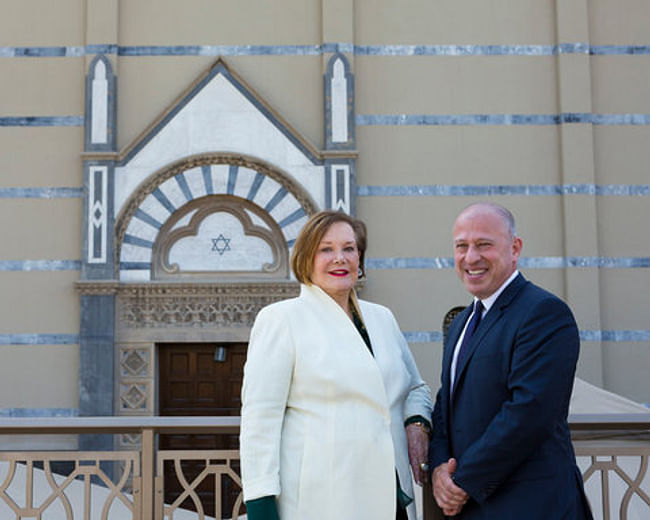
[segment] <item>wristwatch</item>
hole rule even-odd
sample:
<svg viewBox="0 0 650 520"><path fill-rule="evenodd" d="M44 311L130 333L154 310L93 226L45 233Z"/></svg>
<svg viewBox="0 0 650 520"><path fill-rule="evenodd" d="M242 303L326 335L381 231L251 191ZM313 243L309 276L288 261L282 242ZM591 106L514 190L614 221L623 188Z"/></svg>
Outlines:
<svg viewBox="0 0 650 520"><path fill-rule="evenodd" d="M431 434L431 430L430 426L426 423L422 421L417 421L409 423L409 425L414 425L418 427L428 435L430 436Z"/></svg>

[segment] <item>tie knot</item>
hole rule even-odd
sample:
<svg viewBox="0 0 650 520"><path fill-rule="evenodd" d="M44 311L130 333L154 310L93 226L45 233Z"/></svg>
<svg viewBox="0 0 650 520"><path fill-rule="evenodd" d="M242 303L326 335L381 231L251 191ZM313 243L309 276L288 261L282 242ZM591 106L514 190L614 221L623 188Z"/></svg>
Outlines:
<svg viewBox="0 0 650 520"><path fill-rule="evenodd" d="M482 304L481 300L476 300L475 304L474 305L474 311L475 313L482 312L484 308L483 304Z"/></svg>

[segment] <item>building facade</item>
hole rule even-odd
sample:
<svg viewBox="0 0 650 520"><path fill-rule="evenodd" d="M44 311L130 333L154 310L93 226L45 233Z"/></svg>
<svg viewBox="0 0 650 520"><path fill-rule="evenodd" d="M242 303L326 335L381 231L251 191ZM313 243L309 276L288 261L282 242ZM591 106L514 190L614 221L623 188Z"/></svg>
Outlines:
<svg viewBox="0 0 650 520"><path fill-rule="evenodd" d="M475 200L493 200L514 212L524 244L521 268L526 277L563 297L575 311L583 342L577 375L592 383L640 402L650 403L649 253L650 73L650 6L637 0L501 1L416 0L407 2L351 0L216 1L30 0L3 6L0 21L0 280L0 412L4 415L139 415L237 412L238 386L250 326L259 307L297 293L287 265L294 239L311 212L333 207L359 216L369 225L368 275L361 294L394 310L424 377L437 389L441 356L443 319L448 311L469 301L452 268L451 227L457 212Z"/></svg>

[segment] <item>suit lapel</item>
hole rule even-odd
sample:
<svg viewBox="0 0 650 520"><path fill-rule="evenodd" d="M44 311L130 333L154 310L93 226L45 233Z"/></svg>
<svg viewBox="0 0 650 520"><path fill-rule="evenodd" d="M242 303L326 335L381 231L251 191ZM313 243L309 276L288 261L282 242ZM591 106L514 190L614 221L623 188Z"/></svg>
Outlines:
<svg viewBox="0 0 650 520"><path fill-rule="evenodd" d="M469 343L467 352L461 364L457 367L455 385L458 386L461 382L467 365L484 338L492 327L502 316L505 308L509 306L523 287L528 283L520 273L504 290L499 296L485 316L479 325ZM459 339L457 334L451 350L453 353L453 347ZM467 319L467 315L461 324L464 324Z"/></svg>

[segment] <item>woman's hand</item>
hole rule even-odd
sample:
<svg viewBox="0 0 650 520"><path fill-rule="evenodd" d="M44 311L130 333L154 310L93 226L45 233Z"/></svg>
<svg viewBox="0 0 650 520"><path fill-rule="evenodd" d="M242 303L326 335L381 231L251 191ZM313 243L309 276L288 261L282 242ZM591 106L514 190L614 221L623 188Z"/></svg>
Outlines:
<svg viewBox="0 0 650 520"><path fill-rule="evenodd" d="M427 432L423 429L421 424L414 423L406 426L406 430L409 459L415 482L420 485L428 480L428 454L429 436Z"/></svg>

